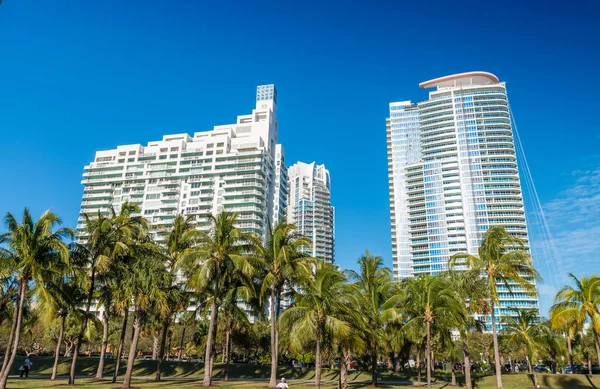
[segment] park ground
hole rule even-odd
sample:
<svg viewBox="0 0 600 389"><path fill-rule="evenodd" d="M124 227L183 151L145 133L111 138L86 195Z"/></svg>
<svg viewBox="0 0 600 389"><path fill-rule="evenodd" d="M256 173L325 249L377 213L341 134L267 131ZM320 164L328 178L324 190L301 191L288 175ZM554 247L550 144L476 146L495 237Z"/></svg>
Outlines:
<svg viewBox="0 0 600 389"><path fill-rule="evenodd" d="M132 386L140 389L165 388L200 388L203 370L193 363L165 361L163 371L164 382L153 382L156 361L137 360L134 370L134 375L143 379L133 379ZM223 365L216 364L214 387L220 389L240 388L247 389L267 389L270 370L269 366L234 364L230 366L230 382L222 382ZM49 381L53 361L53 357L38 357L32 359L34 365L29 379L11 378L6 388L34 389L41 388L66 388L66 376L69 366L69 359L62 359L59 368L59 378L55 381ZM540 388L555 389L589 389L600 388L600 376L539 374ZM120 379L113 385L110 380L114 366L114 360L107 360L105 380L97 382L87 377L94 377L98 358L81 358L78 371L77 388L111 389L120 387ZM310 380L314 378L314 371L310 369L280 367L278 376L288 378L291 389L303 389L314 388L314 384ZM408 387L414 385L415 376L403 374L381 374L381 388ZM504 389L525 389L534 387L527 374L510 374L503 376ZM351 372L349 379L349 389L370 388L370 375L363 372ZM475 377L474 387L478 389L496 389L495 376ZM324 369L322 388L332 389L337 387L337 371ZM448 383L450 374L440 371L435 371L435 388L452 388ZM10 375L19 375L18 368L22 363L22 358L17 358ZM462 377L459 376L458 380L460 385Z"/></svg>

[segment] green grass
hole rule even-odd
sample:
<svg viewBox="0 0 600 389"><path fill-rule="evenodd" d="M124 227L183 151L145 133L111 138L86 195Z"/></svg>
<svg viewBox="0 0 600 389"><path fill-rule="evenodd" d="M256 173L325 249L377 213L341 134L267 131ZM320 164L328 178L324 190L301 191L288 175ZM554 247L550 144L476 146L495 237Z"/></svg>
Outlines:
<svg viewBox="0 0 600 389"><path fill-rule="evenodd" d="M204 371L202 366L196 363L188 362L164 361L162 369L163 377L190 378L203 378ZM270 379L270 365L230 364L229 378L257 378ZM285 377L291 379L314 379L314 369L285 367L281 366L278 369L278 377ZM52 374L53 357L32 357L33 366L30 375L48 375ZM76 375L87 376L95 376L99 358L79 357L77 366ZM133 375L138 377L155 376L157 361L148 360L135 360ZM67 375L70 368L71 358L61 358L59 362L58 375ZM104 375L112 377L114 371L115 359L106 359L105 364ZM24 356L18 356L13 364L10 375L19 374L19 367L23 364ZM350 374L350 380L370 380L370 375L364 372L354 372ZM323 369L322 380L337 379L337 370ZM224 364L215 363L213 376L220 379L223 375ZM124 375L127 362L124 358L121 363L119 375Z"/></svg>
<svg viewBox="0 0 600 389"><path fill-rule="evenodd" d="M581 375L562 375L540 374L540 383L542 388L553 389L587 389L600 387L600 377L589 381L587 376ZM65 388L65 379L54 382L40 379L11 379L7 387L16 389L61 388ZM200 381L172 381L158 382L134 380L131 385L140 389L165 388L200 388ZM504 389L525 389L533 387L531 381L526 374L516 374L503 377ZM236 381L227 383L219 381L214 382L214 387L218 389L231 389L235 388L252 389L265 389L267 385L267 380L260 382ZM77 381L76 388L105 389L111 389L120 387L120 383L112 384L106 381L96 382L87 379ZM475 382L475 389L496 389L495 377L487 376ZM314 388L314 384L304 382L298 383L291 381L290 389L305 389ZM351 383L350 389L367 388L368 384ZM382 383L381 388L410 387L406 385L395 385ZM321 385L325 389L332 389L338 386L333 383L325 383ZM437 383L434 387L438 389L452 387Z"/></svg>
<svg viewBox="0 0 600 389"><path fill-rule="evenodd" d="M195 363L164 361L164 376L167 381L157 383L149 380L134 380L132 386L140 388L200 388L199 381L203 374L203 369ZM267 387L270 374L270 366L231 364L229 377L237 380L227 383L215 380L215 387L223 389L237 388L252 389L263 389ZM600 388L600 376L538 374L541 388L554 389L589 389ZM314 379L314 370L297 368L279 367L277 377L285 377L291 380L291 389L303 389L314 388L314 383L294 381ZM8 388L36 389L41 388L65 387L66 379L62 377L54 382L44 379L9 379ZM527 374L509 374L503 376L504 389L525 389L534 387ZM411 384L398 384L397 382L415 381L415 377L407 374L396 375L383 373L381 377L382 388L409 386ZM35 357L31 360L34 364L31 375L51 375L53 357ZM134 376L146 377L155 375L156 361L137 360L134 369ZM95 376L98 359L83 357L79 359L77 375ZM108 381L94 382L89 379L78 379L76 388L112 389L120 387L121 383L112 384ZM351 389L363 388L369 386L370 375L364 372L351 372L349 379ZM474 387L478 389L496 389L495 376L475 377ZM435 388L451 387L445 384L450 380L449 374L441 371L435 371L434 376L437 381ZM70 359L61 359L59 367L59 375L66 376L70 365ZM322 380L337 380L338 371L325 369ZM114 360L106 360L105 378L111 378L114 365ZM215 364L215 379L222 378L223 365ZM19 374L18 369L24 358L20 357L16 361L10 374ZM326 381L321 387L328 389L337 387L336 383ZM465 381L459 376L459 384ZM124 374L124 367L120 374Z"/></svg>

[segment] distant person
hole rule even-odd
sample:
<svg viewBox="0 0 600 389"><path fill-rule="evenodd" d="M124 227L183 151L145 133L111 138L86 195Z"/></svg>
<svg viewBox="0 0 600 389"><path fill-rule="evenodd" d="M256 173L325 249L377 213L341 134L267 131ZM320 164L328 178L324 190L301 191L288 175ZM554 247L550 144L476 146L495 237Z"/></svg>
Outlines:
<svg viewBox="0 0 600 389"><path fill-rule="evenodd" d="M28 377L28 374L30 369L32 365L32 363L29 356L25 359L23 366L22 365L23 369L20 374L21 379L25 373L25 377Z"/></svg>
<svg viewBox="0 0 600 389"><path fill-rule="evenodd" d="M285 379L286 378L281 378L281 379L280 383L276 386L276 388L283 389L289 389L289 387Z"/></svg>

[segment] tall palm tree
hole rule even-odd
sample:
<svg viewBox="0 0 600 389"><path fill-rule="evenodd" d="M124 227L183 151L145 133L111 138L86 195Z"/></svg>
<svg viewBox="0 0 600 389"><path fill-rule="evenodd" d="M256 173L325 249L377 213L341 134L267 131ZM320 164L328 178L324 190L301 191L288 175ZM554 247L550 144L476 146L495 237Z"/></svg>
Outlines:
<svg viewBox="0 0 600 389"><path fill-rule="evenodd" d="M335 338L348 336L351 327L343 318L348 309L343 296L351 295L345 285L346 277L332 265L320 260L315 262L314 269L312 275L303 277L298 283L299 291L296 295L294 305L282 313L279 324L281 328L289 330L292 346L298 350L309 341L314 341L316 345L315 356L315 381L316 389L320 388L322 367L322 354L323 340L327 337Z"/></svg>
<svg viewBox="0 0 600 389"><path fill-rule="evenodd" d="M571 324L573 326L572 330L583 327L584 322L589 318L590 319L598 361L600 361L600 345L599 341L600 327L600 313L599 309L600 299L600 276L581 277L581 280L571 273L569 275L576 286L565 286L555 295L555 303L550 310L553 312L553 325L560 327Z"/></svg>
<svg viewBox="0 0 600 389"><path fill-rule="evenodd" d="M124 288L118 287L113 292L113 296L115 313L123 317L121 326L121 330L117 352L114 371L113 372L112 383L116 382L122 358L130 311L131 301L131 297ZM127 272L128 261L119 261L117 263L123 273L126 274ZM129 254L125 259L129 259Z"/></svg>
<svg viewBox="0 0 600 389"><path fill-rule="evenodd" d="M456 294L452 289L448 278L444 277L428 275L422 275L416 278L412 278L404 280L403 303L411 317L406 321L402 327L402 331L410 331L415 327L426 327L426 361L427 383L429 389L431 386L431 373L432 357L431 350L432 328L433 324L446 328L451 328L454 323L458 323L466 315L465 308Z"/></svg>
<svg viewBox="0 0 600 389"><path fill-rule="evenodd" d="M36 314L40 323L49 324L57 318L60 319L60 327L56 346L55 357L52 371L51 380L55 380L57 373L60 352L66 328L67 318L71 315L78 313L79 306L83 304L85 299L85 295L82 285L82 281L85 277L85 272L80 263L77 263L76 258L71 258L70 264L58 264L53 272L41 284L47 293L39 293L39 298Z"/></svg>
<svg viewBox="0 0 600 389"><path fill-rule="evenodd" d="M270 294L269 302L271 333L271 373L269 386L274 388L277 384L277 374L279 343L279 332L276 324L280 311L281 298L285 284L290 285L302 274L306 274L309 270L308 263L310 258L301 252L310 245L310 240L298 233L295 225L286 223L285 219L281 219L273 227L269 226L269 232L266 245L260 249L260 256L264 263L266 273L263 279L261 289L261 299Z"/></svg>
<svg viewBox="0 0 600 389"><path fill-rule="evenodd" d="M0 236L0 245L4 244L8 247L0 250L0 260L14 261L16 273L19 282L18 299L14 314L16 318L14 328L10 337L12 341L10 355L3 363L3 368L0 374L0 388L5 389L9 372L16 356L20 339L25 298L31 283L36 285L39 293L43 294L47 293L44 287L43 280L59 263L69 263L69 248L64 240L73 238L74 232L69 228L57 228L61 223L61 218L49 211L44 212L38 220L34 221L30 214L29 210L25 208L20 225L12 214L6 213L5 220L8 231Z"/></svg>
<svg viewBox="0 0 600 389"><path fill-rule="evenodd" d="M203 382L203 386L210 386L212 382L212 363L214 343L218 320L218 313L222 298L227 290L226 285L234 273L236 277L250 278L256 272L260 261L255 257L248 255L256 252L258 239L255 235L246 233L235 227L237 220L237 214L224 211L215 216L209 216L211 227L210 232L200 232L197 249L199 254L185 260L189 272L188 283L191 288L200 291L207 290L210 296L210 319L207 337L204 363L205 367Z"/></svg>
<svg viewBox="0 0 600 389"><path fill-rule="evenodd" d="M229 377L229 366L232 344L232 334L235 329L250 328L250 323L246 314L238 305L238 301L248 302L253 292L244 285L239 284L230 287L223 299L221 307L221 313L223 328L223 332L225 332L225 339L223 351L225 365L224 370L224 381L228 381Z"/></svg>
<svg viewBox="0 0 600 389"><path fill-rule="evenodd" d="M511 293L515 285L531 295L537 294L533 280L540 277L533 265L531 257L525 250L526 246L524 241L509 234L503 226L491 226L485 234L478 250L479 257L466 253L453 254L449 262L451 268L455 267L460 270L465 267L485 274L488 283L490 303L491 321L492 328L497 385L498 389L503 389L502 382L495 308L499 303L498 285L502 285Z"/></svg>
<svg viewBox="0 0 600 389"><path fill-rule="evenodd" d="M573 373L574 371L573 346L573 340L582 330L583 323L578 320L579 312L576 310L571 309L562 305L553 305L550 310L550 323L552 330L559 331L564 334L566 341L569 365Z"/></svg>
<svg viewBox="0 0 600 389"><path fill-rule="evenodd" d="M479 320L475 319L475 314L485 314L489 312L489 292L487 282L477 271L471 270L466 271L450 271L446 274L452 287L465 310L466 316L456 323L454 328L459 331L461 340L464 363L465 385L465 389L472 389L471 373L470 368L471 364L469 348L469 333L475 331L481 332L484 328L483 323Z"/></svg>
<svg viewBox="0 0 600 389"><path fill-rule="evenodd" d="M502 332L506 334L508 338L508 344L516 346L525 346L527 350L528 363L529 373L533 375L535 387L539 387L537 374L532 367L534 363L534 354L537 348L545 341L550 330L543 322L539 316L537 309L519 309L516 317L507 317Z"/></svg>
<svg viewBox="0 0 600 389"><path fill-rule="evenodd" d="M360 305L358 299L353 294L348 294L343 298L346 309L341 312L340 319L348 324L348 332L343 335L339 334L333 338L333 342L336 347L339 358L339 365L340 371L338 383L338 389L347 389L348 373L352 359L352 355L363 353L366 349L366 344L364 340L364 335L366 328L366 321L360 311ZM350 292L351 288L345 288Z"/></svg>
<svg viewBox="0 0 600 389"><path fill-rule="evenodd" d="M197 261L199 253L196 247L202 235L196 228L194 221L194 217L190 215L186 216L178 214L174 220L172 229L168 232L165 250L165 258L167 270L170 274L174 274L181 269L182 265L187 262ZM169 305L176 308L173 313L168 315L162 319L162 326L155 381L161 381L162 366L169 329L173 322L174 315L186 309L189 295L184 292L184 284L176 281L170 288L168 297L170 301Z"/></svg>
<svg viewBox="0 0 600 389"><path fill-rule="evenodd" d="M170 309L165 291L172 283L172 275L167 272L164 266L162 255L158 255L158 249L151 242L137 245L132 248L135 252L134 257L126 273L121 281L121 286L131 298L134 312L133 325L133 333L128 358L127 368L122 388L130 388L134 363L136 358L138 342L141 330L149 314L166 314Z"/></svg>
<svg viewBox="0 0 600 389"><path fill-rule="evenodd" d="M348 278L354 282L353 287L354 292L358 299L360 312L365 316L366 322L364 336L367 347L370 351L371 357L371 364L372 386L378 386L377 368L378 354L380 351L380 345L387 318L390 317L390 312L384 308L384 304L394 295L395 287L390 269L384 267L383 258L379 256L372 256L367 250L364 255L359 258L358 263L360 267L360 272L348 271Z"/></svg>
<svg viewBox="0 0 600 389"><path fill-rule="evenodd" d="M85 307L85 312L77 340L74 346L73 356L70 369L68 384L74 385L76 368L79 351L83 341L88 319L90 308L92 304L96 286L97 273L109 269L111 264L117 257L127 255L134 239L147 231L147 221L139 215L140 210L138 206L125 202L118 213L112 206L109 211L109 217L99 212L94 215L84 214L85 224L80 242L74 245L75 255L87 261L87 265L89 272L87 299Z"/></svg>
<svg viewBox="0 0 600 389"><path fill-rule="evenodd" d="M102 327L103 327L102 336L100 356L95 377L96 380L102 380L103 376L105 359L105 355L108 343L109 329L109 317L115 312L115 295L120 293L120 280L122 273L118 270L116 266L110 266L110 269L99 274L97 280L96 303L97 307L103 307L101 319Z"/></svg>

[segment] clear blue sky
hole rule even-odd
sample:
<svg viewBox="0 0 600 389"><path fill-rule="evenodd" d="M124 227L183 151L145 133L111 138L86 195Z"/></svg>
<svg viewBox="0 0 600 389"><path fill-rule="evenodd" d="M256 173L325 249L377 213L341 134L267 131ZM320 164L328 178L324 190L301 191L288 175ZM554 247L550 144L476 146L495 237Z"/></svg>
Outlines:
<svg viewBox="0 0 600 389"><path fill-rule="evenodd" d="M324 162L331 172L336 217L337 263L351 268L365 248L384 257L391 267L385 128L389 101L426 99L426 91L417 88L420 81L452 73L474 70L490 71L508 83L509 96L542 202L547 208L549 221L569 270L579 274L598 272L600 241L600 168L598 48L600 5L597 1L559 1L367 2L308 2L154 1L5 0L0 9L0 166L2 173L0 212L20 213L27 205L37 214L50 207L62 216L67 225L75 226L82 190L80 174L97 150L160 139L163 134L200 131L231 122L252 109L256 84L275 83L279 92L278 117L288 164L298 160ZM549 271L542 258L538 264L543 274Z"/></svg>

